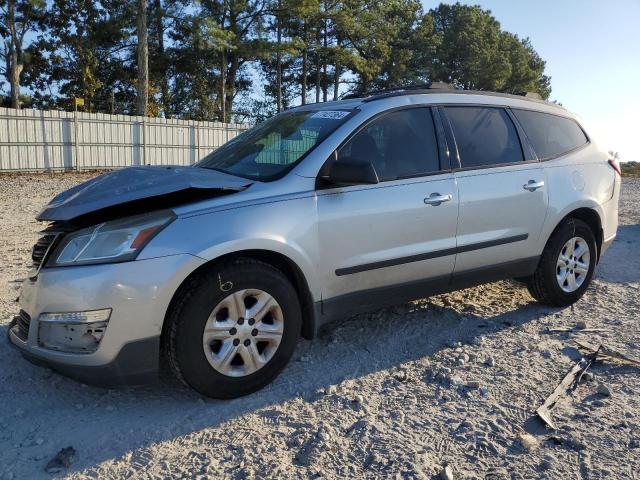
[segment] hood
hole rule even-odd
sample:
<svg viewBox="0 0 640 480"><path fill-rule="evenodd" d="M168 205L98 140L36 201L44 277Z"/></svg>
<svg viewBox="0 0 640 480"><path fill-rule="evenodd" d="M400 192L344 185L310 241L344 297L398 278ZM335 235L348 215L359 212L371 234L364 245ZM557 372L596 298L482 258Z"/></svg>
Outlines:
<svg viewBox="0 0 640 480"><path fill-rule="evenodd" d="M218 196L243 190L250 185L252 181L213 170L198 167L144 166L142 167L130 167L106 173L63 192L52 199L37 216L37 220L56 221L66 221L94 216L111 217L124 216L162 208L167 208L191 201Z"/></svg>

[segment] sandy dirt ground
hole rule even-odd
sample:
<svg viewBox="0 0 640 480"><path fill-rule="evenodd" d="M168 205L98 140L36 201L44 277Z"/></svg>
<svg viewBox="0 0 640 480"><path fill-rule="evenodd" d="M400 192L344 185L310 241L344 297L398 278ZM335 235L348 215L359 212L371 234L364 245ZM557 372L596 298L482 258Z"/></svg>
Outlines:
<svg viewBox="0 0 640 480"><path fill-rule="evenodd" d="M534 302L523 287L513 282L500 282L357 316L337 324L313 341L301 341L292 362L272 385L250 396L232 401L207 400L170 380L143 387L110 390L86 386L26 362L5 340L7 325L17 309L18 282L28 272L27 259L40 227L33 217L54 194L89 177L85 174L0 176L0 479L68 477L75 478L435 478L448 463L455 478L514 479L544 478L597 479L640 478L640 369L604 363L593 368L594 377L583 383L553 411L559 430L545 430L532 414L580 356L571 341L578 339L603 343L640 357L640 179L627 179L622 190L619 236L598 266L597 277L582 300L569 309L548 308ZM70 468L54 475L44 473L44 466L63 446L77 450ZM576 327L582 321L599 332L548 333L548 329Z"/></svg>

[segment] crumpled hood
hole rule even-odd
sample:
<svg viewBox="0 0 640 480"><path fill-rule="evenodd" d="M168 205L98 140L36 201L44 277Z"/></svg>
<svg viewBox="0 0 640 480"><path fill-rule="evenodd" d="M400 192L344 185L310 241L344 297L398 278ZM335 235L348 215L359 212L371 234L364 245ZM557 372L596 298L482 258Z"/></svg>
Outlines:
<svg viewBox="0 0 640 480"><path fill-rule="evenodd" d="M104 174L67 190L53 198L37 216L37 220L58 221L68 221L95 212L102 211L119 206L140 204L151 199L151 206L156 203L158 208L164 208L157 201L170 196L173 203L180 204L180 198L204 198L243 190L250 185L251 181L213 170L198 167L148 166L130 167Z"/></svg>

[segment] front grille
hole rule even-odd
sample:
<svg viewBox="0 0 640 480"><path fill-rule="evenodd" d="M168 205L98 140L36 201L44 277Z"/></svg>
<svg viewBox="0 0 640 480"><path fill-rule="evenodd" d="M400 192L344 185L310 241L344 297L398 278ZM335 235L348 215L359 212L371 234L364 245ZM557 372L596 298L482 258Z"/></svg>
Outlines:
<svg viewBox="0 0 640 480"><path fill-rule="evenodd" d="M46 254L58 235L57 233L47 233L39 238L37 242L32 249L32 259L33 265L35 269L39 269L45 259Z"/></svg>
<svg viewBox="0 0 640 480"><path fill-rule="evenodd" d="M54 250L64 235L78 228L68 222L51 222L48 227L40 232L42 236L38 240L32 249L32 265L33 263L32 279L37 274L39 270L46 262L48 257Z"/></svg>
<svg viewBox="0 0 640 480"><path fill-rule="evenodd" d="M22 340L26 342L28 338L30 324L31 322L31 318L24 310L20 310L19 315L15 318L16 322L16 327L13 332Z"/></svg>

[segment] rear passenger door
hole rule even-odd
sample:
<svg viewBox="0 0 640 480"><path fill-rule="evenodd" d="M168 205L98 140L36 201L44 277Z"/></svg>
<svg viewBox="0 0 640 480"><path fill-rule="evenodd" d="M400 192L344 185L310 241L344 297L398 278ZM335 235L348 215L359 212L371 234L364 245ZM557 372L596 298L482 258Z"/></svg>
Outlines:
<svg viewBox="0 0 640 480"><path fill-rule="evenodd" d="M543 226L548 204L548 198L545 172L527 144L523 147L517 126L507 109L482 106L447 106L442 108L448 120L460 164L455 174L458 185L460 200L457 241L457 254L454 277L464 277L463 273L468 272L472 276L484 270L497 273L496 278L505 275L526 275L537 263L537 257L541 253L536 251L537 240Z"/></svg>

